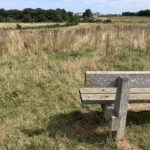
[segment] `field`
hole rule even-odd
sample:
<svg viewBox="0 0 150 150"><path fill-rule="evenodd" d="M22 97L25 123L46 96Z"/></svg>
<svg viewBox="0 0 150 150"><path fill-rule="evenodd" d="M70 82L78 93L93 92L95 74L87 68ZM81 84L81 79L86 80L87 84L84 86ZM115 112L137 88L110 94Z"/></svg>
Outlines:
<svg viewBox="0 0 150 150"><path fill-rule="evenodd" d="M132 16L111 16L107 18L111 19L113 22L117 23L121 22L122 23L150 23L150 17L146 17Z"/></svg>
<svg viewBox="0 0 150 150"><path fill-rule="evenodd" d="M111 19L113 24L117 23L115 24L122 23L137 23L150 24L150 17L143 17L133 16L135 17L129 16L131 17L125 16L107 16L103 17L103 16L101 17L96 18L99 19L103 20L110 19ZM0 29L16 29L17 24L18 24L25 28L26 27L37 27L42 26L53 25L58 24L62 25L66 23L50 23L52 22L48 23L19 23L15 22L17 23L0 23ZM85 24L87 25L87 23L82 23L80 23L79 26L85 26ZM101 23L92 23L95 24L103 24Z"/></svg>
<svg viewBox="0 0 150 150"><path fill-rule="evenodd" d="M5 150L27 150L44 150L93 150L138 149L149 149L150 145L150 110L150 105L130 105L127 121L126 136L125 140L117 143L112 140L109 129L104 119L100 106L82 106L80 102L79 92L79 88L84 85L84 75L86 70L150 70L150 24L99 24L83 25L76 27L53 29L27 30L0 30L0 80L0 149Z"/></svg>

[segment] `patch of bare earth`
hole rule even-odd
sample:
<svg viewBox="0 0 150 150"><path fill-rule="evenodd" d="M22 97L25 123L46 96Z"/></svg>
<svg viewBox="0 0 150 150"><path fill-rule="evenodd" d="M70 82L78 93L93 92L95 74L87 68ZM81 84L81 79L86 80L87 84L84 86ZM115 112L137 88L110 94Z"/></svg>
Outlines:
<svg viewBox="0 0 150 150"><path fill-rule="evenodd" d="M130 104L128 107L129 111L136 111L134 112L143 111L148 111L149 110L150 112L150 104L148 103L144 104Z"/></svg>
<svg viewBox="0 0 150 150"><path fill-rule="evenodd" d="M117 143L117 149L120 150L142 150L128 141L129 140L123 139L125 140L119 141Z"/></svg>

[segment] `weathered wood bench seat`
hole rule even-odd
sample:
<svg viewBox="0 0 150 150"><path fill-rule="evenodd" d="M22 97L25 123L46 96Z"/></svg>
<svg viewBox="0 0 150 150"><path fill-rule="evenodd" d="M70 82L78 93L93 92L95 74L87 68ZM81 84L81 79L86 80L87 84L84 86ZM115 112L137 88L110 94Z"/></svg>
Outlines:
<svg viewBox="0 0 150 150"><path fill-rule="evenodd" d="M82 104L101 104L104 112L104 115L107 121L109 121L111 128L111 130L114 135L115 132L115 138L117 139L121 139L124 137L128 107L128 103L132 104L133 103L150 103L150 71L144 72L127 72L101 71L88 71L86 72L85 81L85 87L80 89L80 93L81 99Z"/></svg>
<svg viewBox="0 0 150 150"><path fill-rule="evenodd" d="M111 104L115 102L116 92L117 94L117 88L81 88L80 90L81 100L82 104ZM130 89L129 102L130 104L135 103L150 103L150 88L132 88Z"/></svg>

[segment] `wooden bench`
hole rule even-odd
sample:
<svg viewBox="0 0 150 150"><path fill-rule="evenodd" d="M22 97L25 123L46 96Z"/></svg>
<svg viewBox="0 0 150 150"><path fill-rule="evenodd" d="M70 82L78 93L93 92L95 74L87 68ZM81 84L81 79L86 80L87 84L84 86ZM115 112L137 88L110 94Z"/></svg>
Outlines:
<svg viewBox="0 0 150 150"><path fill-rule="evenodd" d="M101 104L106 119L109 123L111 128L112 134L115 139L120 140L124 138L126 122L128 107L128 103L150 103L150 71L144 72L121 72L107 71L109 72L103 71L88 71L87 73L86 71L85 82L85 87L80 89L80 93L81 99L82 104Z"/></svg>

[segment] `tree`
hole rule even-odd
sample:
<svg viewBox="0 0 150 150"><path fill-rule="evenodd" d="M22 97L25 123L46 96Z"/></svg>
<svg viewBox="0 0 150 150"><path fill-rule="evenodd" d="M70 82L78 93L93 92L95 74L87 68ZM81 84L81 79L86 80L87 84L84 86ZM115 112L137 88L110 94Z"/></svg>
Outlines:
<svg viewBox="0 0 150 150"><path fill-rule="evenodd" d="M80 17L75 15L76 16L71 16L68 20L69 24L70 23L78 24L80 21Z"/></svg>
<svg viewBox="0 0 150 150"><path fill-rule="evenodd" d="M59 9L59 8L55 10L52 9L46 10L39 8L35 9L29 8L27 8L23 10L19 10L13 9L15 10L10 10L0 9L0 22L6 21L7 22L39 22L44 22L48 21L61 22L67 21L72 22L78 22L79 18L73 15L73 12L68 12L64 9Z"/></svg>
<svg viewBox="0 0 150 150"><path fill-rule="evenodd" d="M2 22L6 20L6 11L4 9L0 9L0 22Z"/></svg>
<svg viewBox="0 0 150 150"><path fill-rule="evenodd" d="M36 22L44 22L48 21L48 20L44 14L38 14L36 20Z"/></svg>
<svg viewBox="0 0 150 150"><path fill-rule="evenodd" d="M93 16L93 14L91 10L90 9L86 9L84 13L83 12L83 17L89 17L89 18Z"/></svg>
<svg viewBox="0 0 150 150"><path fill-rule="evenodd" d="M63 22L64 21L62 16L60 15L62 14L56 13L54 18L53 21L58 22Z"/></svg>
<svg viewBox="0 0 150 150"><path fill-rule="evenodd" d="M125 16L150 16L150 10L142 10L138 12L123 12L122 15Z"/></svg>
<svg viewBox="0 0 150 150"><path fill-rule="evenodd" d="M24 14L23 17L22 21L25 22L32 22L33 21L31 15L29 14Z"/></svg>

